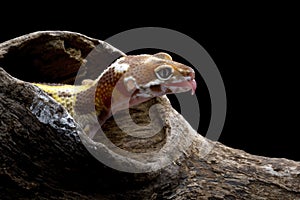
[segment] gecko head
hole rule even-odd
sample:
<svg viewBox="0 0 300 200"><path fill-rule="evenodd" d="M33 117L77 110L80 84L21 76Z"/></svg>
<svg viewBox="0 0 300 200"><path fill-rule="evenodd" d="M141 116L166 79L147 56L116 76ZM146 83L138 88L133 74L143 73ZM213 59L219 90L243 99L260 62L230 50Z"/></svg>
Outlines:
<svg viewBox="0 0 300 200"><path fill-rule="evenodd" d="M172 93L178 93L190 91L193 95L196 89L195 74L193 69L183 64L173 61L170 55L166 53L158 53L153 55L149 55L127 56L122 58L118 61L118 65L124 67L119 67L119 69L126 68L126 73L122 76L121 81L123 84L125 90L130 93L132 99L147 99Z"/></svg>

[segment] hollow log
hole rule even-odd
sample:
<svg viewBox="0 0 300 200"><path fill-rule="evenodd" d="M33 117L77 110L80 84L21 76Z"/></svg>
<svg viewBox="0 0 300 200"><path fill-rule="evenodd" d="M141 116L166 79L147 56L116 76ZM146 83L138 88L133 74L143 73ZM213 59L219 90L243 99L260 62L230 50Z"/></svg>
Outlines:
<svg viewBox="0 0 300 200"><path fill-rule="evenodd" d="M91 140L64 108L30 82L74 83L74 79L88 74L95 79L99 74L92 66L99 65L102 70L109 65L111 61L125 54L117 49L102 41L77 33L62 31L42 31L28 34L0 44L0 199L300 199L300 163L282 158L269 158L250 154L241 150L230 148L218 142L209 140L198 134L178 112L173 109L166 96L156 98L130 109L130 118L123 111L117 114L124 124L129 124L132 116L133 121L142 126L151 123L161 124L163 128L151 137L133 137L132 135L146 135L152 131L148 128L131 129L131 134L118 127L114 119L110 118L102 127L103 136ZM100 61L85 59L91 52L101 57ZM96 156L102 156L114 164L112 167L98 160ZM127 156L110 147L109 143L133 156ZM118 170L119 166L132 170L132 172ZM149 112L157 116L153 122ZM104 142L103 137L110 141Z"/></svg>

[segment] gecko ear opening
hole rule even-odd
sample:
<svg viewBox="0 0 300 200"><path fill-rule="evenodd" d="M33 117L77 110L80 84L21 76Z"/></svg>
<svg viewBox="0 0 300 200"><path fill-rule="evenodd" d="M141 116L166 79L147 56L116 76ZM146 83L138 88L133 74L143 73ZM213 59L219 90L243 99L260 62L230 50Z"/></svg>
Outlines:
<svg viewBox="0 0 300 200"><path fill-rule="evenodd" d="M130 77L124 79L124 84L127 91L130 92L134 91L137 87L136 86L136 82L134 78Z"/></svg>
<svg viewBox="0 0 300 200"><path fill-rule="evenodd" d="M157 53L152 56L162 59L168 60L172 60L172 58L169 54L163 52Z"/></svg>

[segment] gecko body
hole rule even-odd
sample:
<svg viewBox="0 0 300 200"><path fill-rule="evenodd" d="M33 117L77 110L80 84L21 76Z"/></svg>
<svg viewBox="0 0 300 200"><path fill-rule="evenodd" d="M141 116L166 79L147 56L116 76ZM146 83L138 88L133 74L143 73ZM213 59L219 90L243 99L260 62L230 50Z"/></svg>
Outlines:
<svg viewBox="0 0 300 200"><path fill-rule="evenodd" d="M191 91L193 95L196 89L195 74L193 69L183 64L173 61L170 55L163 53L159 53L152 55L145 54L141 55L130 55L119 58L113 63L95 80L83 81L83 85L54 85L33 83L51 96L58 102L64 106L72 116L79 114L83 115L94 112L98 116L98 120L102 125L113 113L141 103L155 97L171 93L177 93Z"/></svg>

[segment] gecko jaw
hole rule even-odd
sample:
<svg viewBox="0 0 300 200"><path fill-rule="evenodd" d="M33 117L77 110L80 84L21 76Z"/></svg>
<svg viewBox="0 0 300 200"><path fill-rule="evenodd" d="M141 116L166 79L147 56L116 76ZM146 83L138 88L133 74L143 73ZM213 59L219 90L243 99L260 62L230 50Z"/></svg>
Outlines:
<svg viewBox="0 0 300 200"><path fill-rule="evenodd" d="M192 80L179 82L171 83L167 83L162 85L163 90L167 90L167 89L171 90L171 93L178 93L185 92L191 90L191 94L194 96L197 85L196 81L193 78Z"/></svg>
<svg viewBox="0 0 300 200"><path fill-rule="evenodd" d="M186 92L191 90L191 94L194 95L196 90L197 85L196 80L190 77L182 77L181 80L177 79L166 82L155 82L153 81L145 85L141 86L137 86L137 88L134 93L133 91L133 96L140 98L151 98L164 95L166 94L179 93Z"/></svg>

